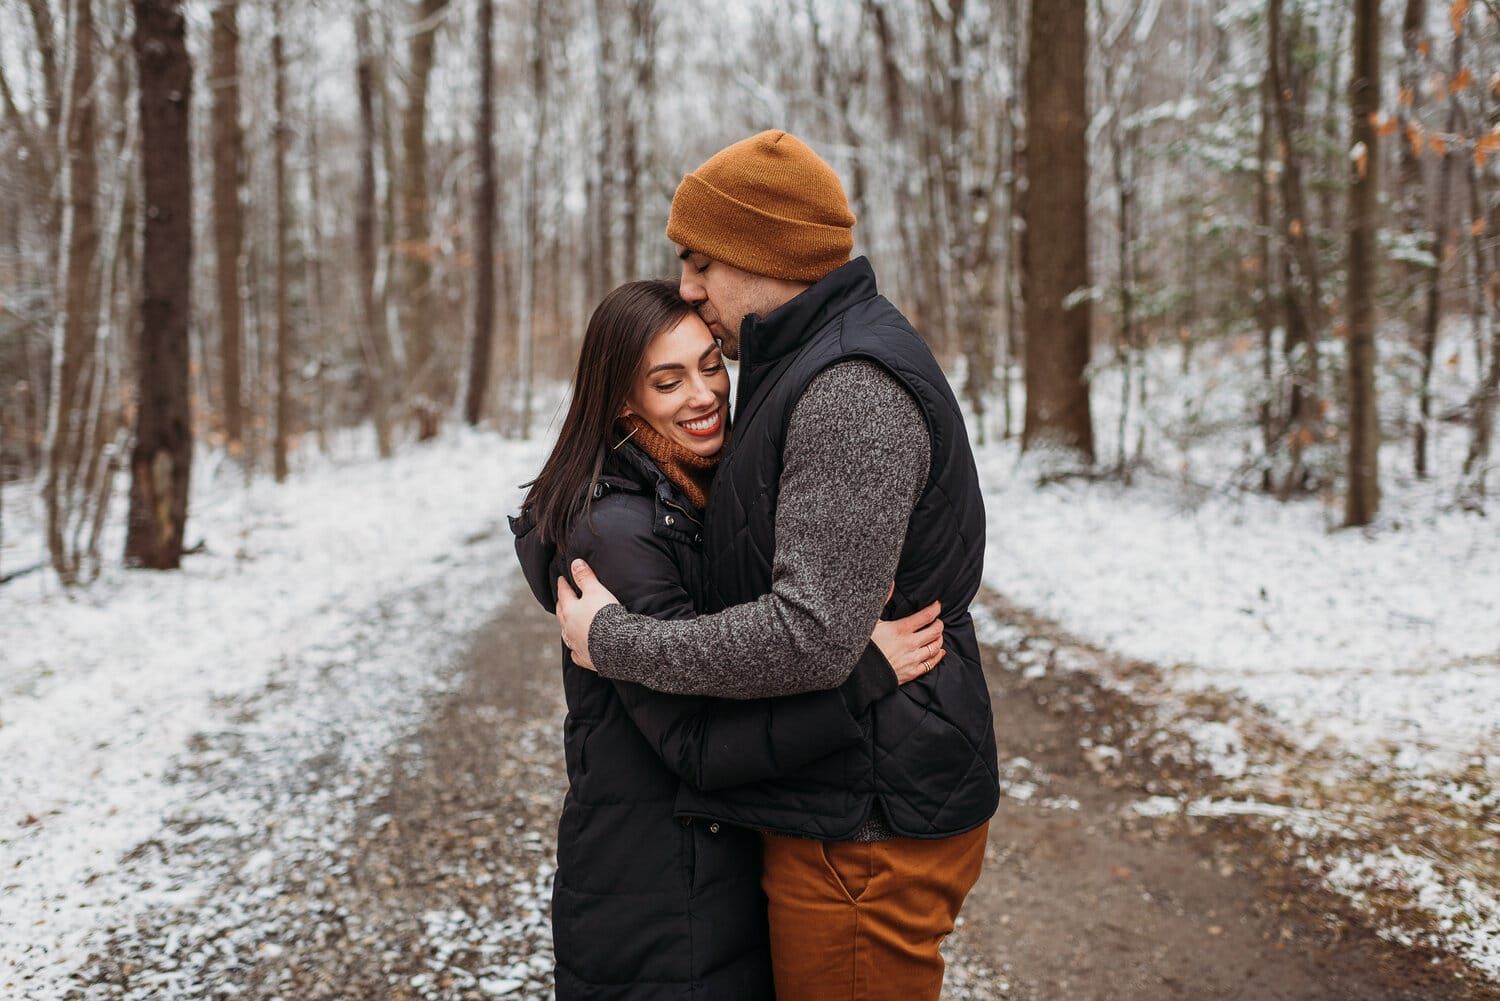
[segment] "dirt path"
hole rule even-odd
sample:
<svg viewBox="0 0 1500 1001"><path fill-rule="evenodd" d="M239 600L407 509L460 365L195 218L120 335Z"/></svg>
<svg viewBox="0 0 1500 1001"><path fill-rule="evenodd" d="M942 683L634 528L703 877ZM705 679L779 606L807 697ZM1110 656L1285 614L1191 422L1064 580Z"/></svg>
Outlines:
<svg viewBox="0 0 1500 1001"><path fill-rule="evenodd" d="M228 873L214 894L117 934L107 954L81 974L73 998L390 999L549 999L551 956L547 913L557 812L563 784L555 622L519 590L474 641L454 684L377 779L326 774L323 785L347 785L355 816L345 825L300 829L297 817L267 816L267 824L281 831L275 859L256 867L239 863L267 852L256 839L207 844L215 870ZM1007 797L992 829L987 868L950 943L949 999L1113 999L1429 999L1498 997L1455 977L1453 964L1392 945L1333 916L1333 905L1253 838L1181 818L1140 816L1130 805L1156 793L1184 793L1204 777L1104 755L1079 743L1121 744L1124 732L1145 724L1127 700L1094 685L1087 675L1014 671L1015 646L988 650ZM184 869L208 863L188 853L176 861ZM1045 647L1045 635L1022 641Z"/></svg>
<svg viewBox="0 0 1500 1001"><path fill-rule="evenodd" d="M1449 959L1395 946L1358 927L1334 898L1314 885L1291 860L1279 859L1263 840L1231 825L1138 813L1134 804L1192 797L1212 787L1215 779L1204 771L1133 760L1114 748L1149 743L1131 738L1153 723L1127 698L1104 688L1087 672L1006 670L1017 650L986 650L1000 759L1009 791L992 826L987 869L966 907L960 950L996 971L985 997L1087 1001L1110 999L1357 999L1361 1001L1496 997ZM1053 639L1029 623L1022 645L1044 662Z"/></svg>

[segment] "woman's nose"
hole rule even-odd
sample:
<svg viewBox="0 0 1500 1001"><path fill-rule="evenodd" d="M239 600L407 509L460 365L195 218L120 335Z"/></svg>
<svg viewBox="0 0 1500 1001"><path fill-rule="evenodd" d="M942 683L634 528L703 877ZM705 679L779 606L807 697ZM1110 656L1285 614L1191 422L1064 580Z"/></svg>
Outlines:
<svg viewBox="0 0 1500 1001"><path fill-rule="evenodd" d="M707 381L700 376L692 381L691 385L690 404L695 407L706 407L717 402L717 398L712 388Z"/></svg>

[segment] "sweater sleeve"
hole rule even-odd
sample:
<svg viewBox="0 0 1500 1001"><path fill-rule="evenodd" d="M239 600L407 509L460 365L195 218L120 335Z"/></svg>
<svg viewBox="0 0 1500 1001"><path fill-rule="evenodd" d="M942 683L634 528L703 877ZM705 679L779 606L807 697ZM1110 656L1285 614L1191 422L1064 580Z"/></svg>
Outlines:
<svg viewBox="0 0 1500 1001"><path fill-rule="evenodd" d="M814 378L790 414L777 505L771 592L752 602L688 621L660 622L609 605L597 615L590 629L589 647L595 666L603 677L642 684L660 691L737 698L757 698L834 688L845 682L865 649L895 573L910 516L925 484L930 460L930 437L918 402L892 374L874 362L852 361L834 365Z"/></svg>
<svg viewBox="0 0 1500 1001"><path fill-rule="evenodd" d="M859 719L871 704L896 689L896 675L873 643L868 643L854 674L836 691L819 691L790 698L749 701L717 700L666 694L625 682L611 681L632 721L671 771L699 789L709 790L774 778L860 740L864 734ZM683 620L695 614L670 546L651 533L649 513L641 525L626 524L618 516L598 535L586 526L577 530L568 545L572 555L587 559L615 588L625 607L656 620Z"/></svg>

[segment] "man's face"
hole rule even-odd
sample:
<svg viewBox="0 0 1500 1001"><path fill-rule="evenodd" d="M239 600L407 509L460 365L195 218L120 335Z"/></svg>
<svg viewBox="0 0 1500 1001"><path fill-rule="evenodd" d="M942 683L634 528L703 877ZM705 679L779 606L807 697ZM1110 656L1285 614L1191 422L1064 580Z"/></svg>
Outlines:
<svg viewBox="0 0 1500 1001"><path fill-rule="evenodd" d="M768 311L766 281L761 277L679 245L677 249L682 263L679 291L681 298L693 306L714 337L720 340L724 356L735 361L740 358L740 328L745 317L752 313L763 314Z"/></svg>

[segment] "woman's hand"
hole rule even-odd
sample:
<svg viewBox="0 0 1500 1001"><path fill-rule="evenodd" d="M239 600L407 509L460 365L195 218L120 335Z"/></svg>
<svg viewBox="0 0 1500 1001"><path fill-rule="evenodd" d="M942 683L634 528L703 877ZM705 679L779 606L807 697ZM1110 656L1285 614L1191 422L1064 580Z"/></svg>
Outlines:
<svg viewBox="0 0 1500 1001"><path fill-rule="evenodd" d="M872 633L872 638L896 673L899 683L903 684L928 673L946 654L942 642L943 622L939 616L941 608L940 602L936 602L907 617L893 621L879 620Z"/></svg>

